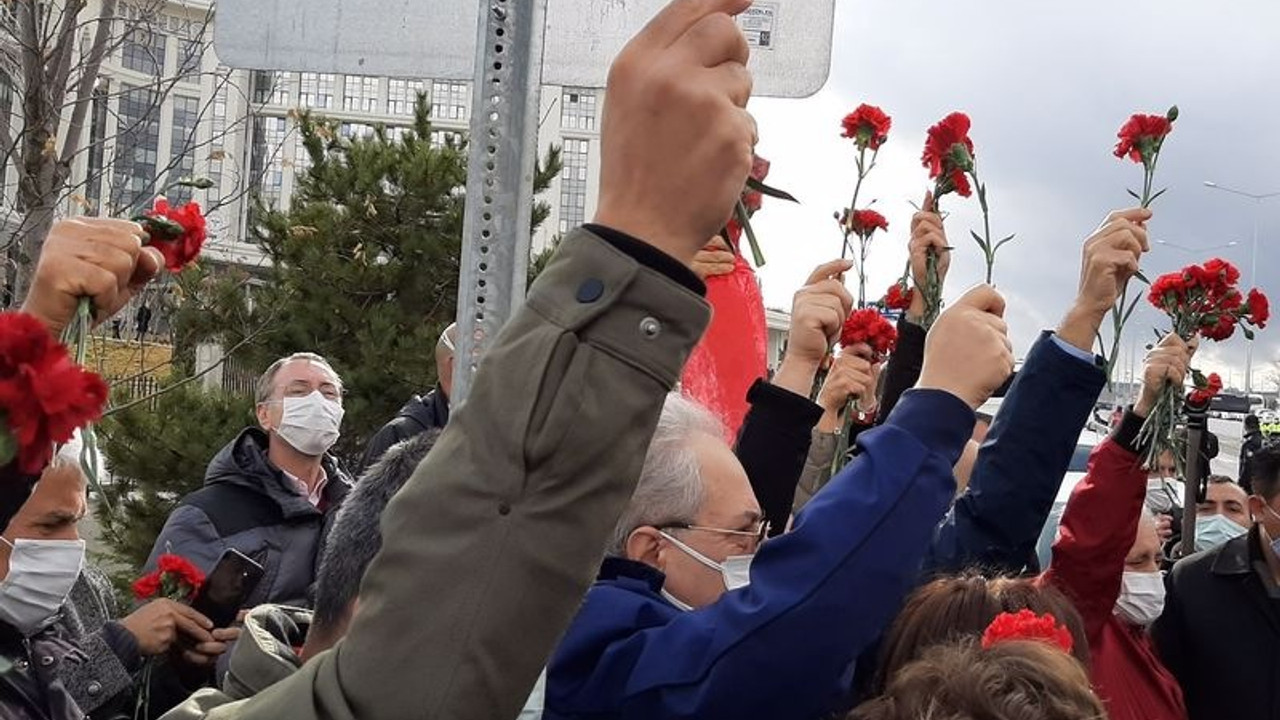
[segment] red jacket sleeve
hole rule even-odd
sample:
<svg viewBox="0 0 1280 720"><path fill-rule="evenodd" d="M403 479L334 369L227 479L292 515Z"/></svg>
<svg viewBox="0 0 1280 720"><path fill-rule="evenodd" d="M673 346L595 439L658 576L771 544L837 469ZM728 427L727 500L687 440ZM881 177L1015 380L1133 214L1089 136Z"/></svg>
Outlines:
<svg viewBox="0 0 1280 720"><path fill-rule="evenodd" d="M1146 487L1146 473L1135 454L1109 437L1093 451L1089 461L1087 474L1073 491L1062 516L1058 537L1053 546L1051 564L1040 580L1058 588L1074 601L1083 618L1087 636L1092 646L1112 612L1120 592L1125 560L1135 540Z"/></svg>

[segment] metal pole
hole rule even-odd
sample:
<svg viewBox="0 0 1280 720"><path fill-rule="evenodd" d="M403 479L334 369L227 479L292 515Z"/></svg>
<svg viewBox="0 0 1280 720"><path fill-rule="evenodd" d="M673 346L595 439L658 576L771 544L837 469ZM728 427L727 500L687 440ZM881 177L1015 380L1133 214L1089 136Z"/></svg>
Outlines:
<svg viewBox="0 0 1280 720"><path fill-rule="evenodd" d="M1207 413L1208 405L1193 407L1189 403L1186 407L1187 417L1187 441L1184 464L1184 492L1182 526L1181 552L1180 557L1186 557L1194 553L1196 524L1196 512L1201 496L1201 447L1203 434L1207 428L1208 418Z"/></svg>
<svg viewBox="0 0 1280 720"><path fill-rule="evenodd" d="M524 299L531 231L532 191L537 144L541 76L547 0L487 0L478 23L477 54L469 138L469 157L457 315L459 328L452 405L464 402L480 359L506 321Z"/></svg>
<svg viewBox="0 0 1280 720"><path fill-rule="evenodd" d="M1262 198L1256 198L1257 207L1254 212L1249 287L1256 287L1256 267L1259 232L1259 217L1262 211ZM1251 392L1252 384L1252 360L1253 340L1247 340L1246 351L1246 363L1244 384L1246 401Z"/></svg>

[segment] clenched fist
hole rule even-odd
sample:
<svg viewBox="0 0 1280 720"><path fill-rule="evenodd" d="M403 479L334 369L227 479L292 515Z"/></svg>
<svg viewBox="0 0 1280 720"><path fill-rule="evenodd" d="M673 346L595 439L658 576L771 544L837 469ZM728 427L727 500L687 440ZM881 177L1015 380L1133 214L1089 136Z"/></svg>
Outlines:
<svg viewBox="0 0 1280 720"><path fill-rule="evenodd" d="M1167 385L1182 387L1190 367L1191 358L1195 350L1195 345L1186 343L1175 333L1168 333L1160 343L1147 354L1144 365L1141 396L1134 407L1134 413L1140 417L1146 418L1154 407L1160 392Z"/></svg>
<svg viewBox="0 0 1280 720"><path fill-rule="evenodd" d="M909 250L912 277L916 288L924 288L927 283L927 251L931 248L936 252L938 259L937 267L939 283L945 281L950 263L950 253L947 249L947 239L942 218L935 210L932 192L927 192L920 210L912 217ZM923 310L923 298L921 298L921 310Z"/></svg>
<svg viewBox="0 0 1280 720"><path fill-rule="evenodd" d="M757 127L745 109L753 83L746 65L749 54L747 42L731 16L749 8L750 0L672 0L623 48L610 69L602 121L600 192L595 222L634 236L686 264L726 222L745 185L752 162Z"/></svg>
<svg viewBox="0 0 1280 720"><path fill-rule="evenodd" d="M44 243L29 293L23 304L23 310L42 320L56 336L74 319L80 297L91 297L95 312L95 322L100 322L115 314L158 273L163 264L163 258L156 249L142 246L148 236L138 223L115 219L77 218L56 222Z"/></svg>
<svg viewBox="0 0 1280 720"><path fill-rule="evenodd" d="M1103 315L1114 306L1129 280L1138 271L1141 255L1150 249L1144 223L1152 217L1151 210L1136 208L1111 213L1103 225L1085 242L1077 306Z"/></svg>
<svg viewBox="0 0 1280 720"><path fill-rule="evenodd" d="M835 260L817 267L794 297L786 353L781 366L773 379L773 384L805 397L810 397L813 380L819 367L828 354L853 306L853 299L843 282L843 274L854 266L850 260Z"/></svg>
<svg viewBox="0 0 1280 720"><path fill-rule="evenodd" d="M927 336L923 366L917 387L944 390L960 398L976 410L1004 383L1013 372L1014 358L1003 315L1005 304L1003 298L990 286L983 285L973 288L941 315Z"/></svg>
<svg viewBox="0 0 1280 720"><path fill-rule="evenodd" d="M859 410L866 413L874 412L877 405L875 394L882 365L869 360L870 349L862 345L866 352L860 354L856 348L842 352L834 361L818 396L818 402L824 412L817 427L821 432L834 432L840 424L840 416L850 399L859 398Z"/></svg>

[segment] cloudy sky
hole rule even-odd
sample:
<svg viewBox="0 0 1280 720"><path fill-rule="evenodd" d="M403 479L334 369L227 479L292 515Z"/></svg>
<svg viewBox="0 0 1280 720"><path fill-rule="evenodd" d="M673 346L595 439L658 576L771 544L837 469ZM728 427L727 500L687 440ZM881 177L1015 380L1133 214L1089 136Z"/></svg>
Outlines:
<svg viewBox="0 0 1280 720"><path fill-rule="evenodd" d="M1175 102L1183 111L1162 156L1157 181L1170 189L1156 204L1151 236L1159 241L1142 264L1149 277L1216 254L1239 264L1248 283L1254 223L1258 222L1257 284L1280 302L1280 197L1261 203L1204 187L1206 179L1257 194L1280 191L1280 41L1280 4L1255 0L1220 3L1165 1L1035 3L1006 0L948 4L934 0L837 1L831 76L824 90L805 100L754 99L750 108L760 124L760 153L774 162L769 181L802 199L800 207L769 201L755 221L769 263L762 271L767 305L789 309L791 295L817 263L838 256L840 237L830 215L848 203L855 177L853 145L839 137L840 119L862 101L881 106L895 120L891 137L861 195L889 218L891 233L877 237L869 265L871 292L881 292L903 268L910 215L929 184L919 159L927 127L954 109L971 115L980 171L989 188L994 235L1019 235L1000 252L995 282L1010 302L1009 320L1016 347L1023 353L1041 328L1053 327L1075 295L1082 241L1112 209L1133 203L1124 190L1141 185L1141 167L1112 157L1116 130L1132 112L1162 113ZM982 277L982 257L967 231L982 227L977 201L950 197L945 200L951 244L957 247L947 298L953 298ZM1246 340L1238 337L1201 351L1200 365L1242 385ZM1262 333L1254 350L1254 386L1272 389L1272 363L1280 353L1280 329ZM1166 321L1144 302L1126 332L1125 347L1147 342Z"/></svg>

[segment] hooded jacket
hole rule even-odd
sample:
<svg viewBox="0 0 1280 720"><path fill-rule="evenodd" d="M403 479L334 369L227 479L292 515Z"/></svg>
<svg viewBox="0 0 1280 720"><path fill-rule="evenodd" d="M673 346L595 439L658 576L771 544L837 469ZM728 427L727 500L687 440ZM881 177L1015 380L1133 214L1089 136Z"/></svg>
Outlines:
<svg viewBox="0 0 1280 720"><path fill-rule="evenodd" d="M184 497L170 516L155 543L146 565L145 573L154 570L161 554L172 553L182 556L206 573L212 571L223 551L232 547L263 565L264 575L246 603L246 608L269 602L307 606L323 538L352 482L332 457L326 455L321 463L328 477L320 508L315 507L267 457L268 433L258 428L247 428L213 458L207 469L204 487Z"/></svg>
<svg viewBox="0 0 1280 720"><path fill-rule="evenodd" d="M448 424L450 408L449 400L442 387L437 385L433 390L424 395L412 397L392 420L382 427L369 441L357 472L361 474L375 463L393 446L405 440L432 429L442 429Z"/></svg>

